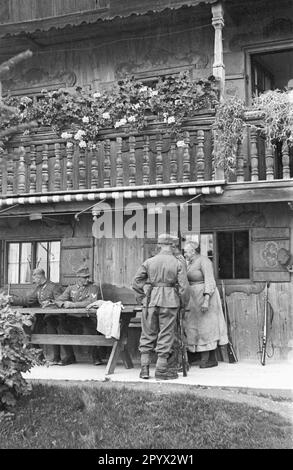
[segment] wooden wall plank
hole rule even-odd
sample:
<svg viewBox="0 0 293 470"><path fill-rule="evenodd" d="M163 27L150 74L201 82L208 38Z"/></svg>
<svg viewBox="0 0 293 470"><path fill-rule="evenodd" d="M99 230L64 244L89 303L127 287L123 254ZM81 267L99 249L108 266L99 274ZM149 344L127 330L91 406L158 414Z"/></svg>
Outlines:
<svg viewBox="0 0 293 470"><path fill-rule="evenodd" d="M13 22L28 21L38 19L65 15L70 13L79 12L90 10L93 10L97 7L96 0L24 0L1 0L6 2L7 5L4 11L5 15L2 20Z"/></svg>

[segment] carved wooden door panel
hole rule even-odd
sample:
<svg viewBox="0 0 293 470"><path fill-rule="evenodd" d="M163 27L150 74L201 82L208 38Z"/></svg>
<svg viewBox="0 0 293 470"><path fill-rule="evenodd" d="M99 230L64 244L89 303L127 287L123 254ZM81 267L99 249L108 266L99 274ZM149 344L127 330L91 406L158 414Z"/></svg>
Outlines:
<svg viewBox="0 0 293 470"><path fill-rule="evenodd" d="M290 228L280 227L282 228L256 228L252 229L252 277L254 281L262 281L283 282L290 281L290 274L278 261L278 251L282 248L290 251Z"/></svg>

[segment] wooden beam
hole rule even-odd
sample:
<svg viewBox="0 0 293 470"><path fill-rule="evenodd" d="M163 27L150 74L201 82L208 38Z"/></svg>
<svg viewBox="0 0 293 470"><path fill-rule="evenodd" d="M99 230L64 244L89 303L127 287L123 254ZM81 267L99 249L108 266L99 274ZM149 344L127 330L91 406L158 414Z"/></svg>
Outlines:
<svg viewBox="0 0 293 470"><path fill-rule="evenodd" d="M112 346L116 341L113 339L108 339L101 335L62 335L56 334L58 335L50 334L33 334L30 339L30 343L35 344L47 344L70 345L76 345L99 346Z"/></svg>
<svg viewBox="0 0 293 470"><path fill-rule="evenodd" d="M234 204L249 203L278 202L288 202L293 201L293 179L290 180L277 182L275 181L269 182L263 181L256 183L249 182L245 183L232 183L225 186L224 191L222 195L206 195L201 198L201 204L208 205Z"/></svg>

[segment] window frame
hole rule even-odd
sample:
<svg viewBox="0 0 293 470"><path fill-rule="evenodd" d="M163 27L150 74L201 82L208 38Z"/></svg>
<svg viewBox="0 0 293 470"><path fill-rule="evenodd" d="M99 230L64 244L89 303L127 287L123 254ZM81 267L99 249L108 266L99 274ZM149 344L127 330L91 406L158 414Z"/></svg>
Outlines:
<svg viewBox="0 0 293 470"><path fill-rule="evenodd" d="M59 284L61 281L61 238L52 237L54 238L50 238L40 239L42 238L34 239L29 238L25 239L21 238L22 239L9 239L4 241L4 284L8 286L8 252L9 252L8 248L10 243L16 243L20 244L27 243L32 243L32 251L31 255L32 263L32 271L36 266L37 242L38 243L60 242L59 272ZM32 282L28 283L11 283L11 286L17 286L23 288L27 286L32 286ZM20 279L19 275L17 279ZM48 264L48 259L47 262Z"/></svg>
<svg viewBox="0 0 293 470"><path fill-rule="evenodd" d="M243 47L245 64L245 68L246 84L245 88L246 100L247 105L250 106L252 103L253 96L252 95L252 56L256 54L275 52L280 52L287 49L293 49L293 40L280 40L265 42L260 43Z"/></svg>
<svg viewBox="0 0 293 470"><path fill-rule="evenodd" d="M220 232L248 232L248 238L249 260L249 278L227 278L223 279L227 284L253 284L252 275L252 238L251 229L244 227L238 229L232 228L226 228L214 230L204 230L200 232L200 235L209 234L213 234L213 267L216 283L219 283L222 279L219 277L219 260L218 239L217 234ZM180 232L180 244L182 244L182 239L187 232L189 231Z"/></svg>
<svg viewBox="0 0 293 470"><path fill-rule="evenodd" d="M246 228L232 229L226 228L228 229L221 229L214 232L215 242L216 262L215 271L216 275L215 277L218 282L222 280L229 283L229 284L234 283L243 283L247 284L248 282L252 282L252 256L251 252L252 248L251 241L251 230ZM219 260L218 239L217 234L223 232L233 233L238 232L248 232L248 238L249 260L249 278L228 278L222 279L219 275Z"/></svg>

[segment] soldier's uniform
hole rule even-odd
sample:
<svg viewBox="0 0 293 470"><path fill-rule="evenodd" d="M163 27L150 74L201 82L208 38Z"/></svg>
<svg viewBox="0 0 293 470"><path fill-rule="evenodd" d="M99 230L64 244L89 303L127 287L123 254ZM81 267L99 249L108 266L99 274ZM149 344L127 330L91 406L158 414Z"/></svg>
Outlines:
<svg viewBox="0 0 293 470"><path fill-rule="evenodd" d="M133 281L133 289L138 293L138 300L144 299L144 305L142 315L142 331L140 341L139 350L141 354L141 366L142 364L141 378L148 378L148 367L150 363L152 351L156 351L158 357L157 361L155 374L156 378L178 378L177 373L168 371L167 366L167 361L171 351L174 339L174 334L177 315L180 304L180 299L185 306L189 299L189 287L186 272L179 260L176 259L171 250L165 251L162 249L160 253L146 260L138 270ZM160 235L158 239L158 244L163 245L172 245L174 242L174 237L167 235ZM145 284L149 284L146 297L144 290Z"/></svg>
<svg viewBox="0 0 293 470"><path fill-rule="evenodd" d="M101 298L99 287L90 282L85 285L78 285L80 284L69 285L61 295L57 299L58 304L61 308L65 302L68 301L72 302L71 308L85 308L91 303ZM77 326L81 327L83 334L91 335L92 334L97 334L96 327L96 319L89 316L89 318L83 318L77 322ZM72 315L69 322L67 316L63 315L59 317L58 334L69 334L73 324ZM62 360L62 364L64 365L76 362L73 346L69 345L64 345L66 357ZM102 363L100 356L98 347L91 347L92 360L97 365ZM76 273L77 277L89 277L89 270L86 268L81 268Z"/></svg>
<svg viewBox="0 0 293 470"><path fill-rule="evenodd" d="M14 296L13 303L15 305L20 305L28 307L38 306L38 305L42 306L45 301L53 301L62 294L62 287L59 285L48 280L46 280L45 283L40 286L36 286L34 290L23 296Z"/></svg>
<svg viewBox="0 0 293 470"><path fill-rule="evenodd" d="M62 287L58 284L54 283L50 280L46 280L42 285L38 285L35 289L24 296L14 296L13 303L15 305L20 305L28 307L32 307L40 305L42 307L45 302L49 301L53 303L62 293ZM57 334L58 321L57 317L49 314L47 314L43 317L45 322L47 331L50 334ZM54 361L56 362L60 361L60 345L52 345ZM41 330L41 321L39 316L36 316L34 326L33 324L32 330L37 333Z"/></svg>
<svg viewBox="0 0 293 470"><path fill-rule="evenodd" d="M98 299L99 291L99 287L91 283L90 283L85 286L80 286L77 284L73 285L69 285L62 294L58 297L57 301L70 301L76 304L73 308L76 307L85 307L91 303Z"/></svg>

